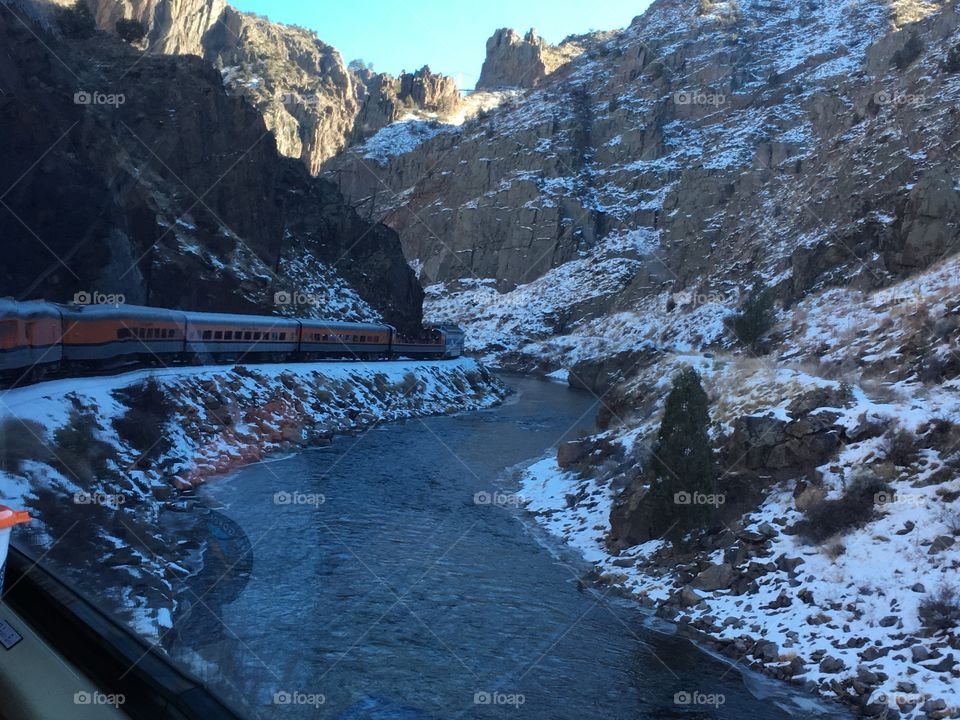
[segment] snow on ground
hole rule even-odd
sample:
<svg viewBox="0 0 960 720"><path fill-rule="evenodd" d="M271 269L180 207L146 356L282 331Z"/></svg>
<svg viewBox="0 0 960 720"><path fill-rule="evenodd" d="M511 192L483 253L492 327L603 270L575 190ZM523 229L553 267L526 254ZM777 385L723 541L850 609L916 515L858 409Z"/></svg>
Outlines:
<svg viewBox="0 0 960 720"><path fill-rule="evenodd" d="M520 93L516 91L498 91L494 92L476 92L466 96L456 112L446 115L422 112L410 113L380 130L355 149L363 158L376 161L380 166L386 166L392 157L410 152L425 142L445 132L455 132L468 120L480 113L488 111L517 97Z"/></svg>
<svg viewBox="0 0 960 720"><path fill-rule="evenodd" d="M920 601L946 584L955 586L960 559L960 542L934 552L931 548L960 531L960 504L946 501L960 494L960 479L928 483L938 470L942 472L946 461L932 453L923 469L902 474L890 484L893 492L879 503L879 518L822 546L804 544L798 537L780 532L803 517L795 507L793 481L773 487L760 509L744 518L744 529L776 528L771 547L758 562L769 562L782 555L803 560L796 577L777 568L759 577L759 591L736 596L729 590L698 592L705 601L679 616L719 639L732 641L746 635L757 641L777 643L779 655L772 667L783 666L795 657L805 662L806 670L795 679L816 685L823 694L836 696L831 682L857 676L862 667L887 676L876 686L873 701L885 696L890 706L912 702L919 709L929 700L943 700L949 708L960 709L960 681L944 636L924 633L917 612ZM605 546L611 508L618 491L604 476L581 477L578 473L560 469L551 455L529 467L518 491L528 502L526 507L547 529L581 551L586 559L597 564L605 580L650 603L664 604L685 585L675 574L645 562L669 544L658 539L616 553ZM764 367L757 362L752 369L736 368L734 362L719 370L711 358L697 364L711 393L722 387L731 396L722 400L726 415L720 422L750 410L780 415L793 391L837 384L791 369ZM852 407L845 409L839 422L852 430L864 415L889 419L912 431L936 418L960 418L960 395L954 385L933 391L915 388L909 399L875 402L858 390ZM882 440L874 439L848 445L838 459L821 467L829 498L841 495L846 478L854 477L865 461L883 456ZM607 435L630 449L638 439L651 438L660 420L655 411L646 422ZM843 670L820 669L818 652L843 662ZM795 599L790 607L771 607L783 590ZM808 589L812 594L811 606L799 605L795 597ZM881 655L865 659L864 648L873 645Z"/></svg>
<svg viewBox="0 0 960 720"><path fill-rule="evenodd" d="M849 682L870 680L869 703L900 708L903 717L960 717L960 673L955 642L921 627L918 605L945 584L956 588L960 556L960 484L956 470L960 448L920 449L916 460L903 467L890 465L887 437L901 429L914 436L929 432L937 420L960 425L960 382L917 376L914 344L933 357L954 355L960 290L960 260L953 258L886 289L869 292L840 288L812 294L782 316L774 332L785 338L772 354L758 358L730 351L722 337L722 317L731 304L722 301L718 311L666 312L664 297L644 311L626 311L576 326L572 332L525 345L554 359L552 376L563 377L581 360L609 356L611 351L651 346L661 351L620 388L627 397L654 397L652 405L627 409L623 424L595 436L609 439L635 458L638 444L653 442L672 374L684 364L696 367L711 401L712 436L716 439L730 433L734 420L745 415L766 415L786 421L789 401L812 388L850 389L850 406L837 409L837 423L850 433L865 420L888 428L887 435L843 444L837 456L818 468L827 499L838 498L863 468L888 463L892 494L878 501L875 519L822 544L807 544L797 536L783 532L803 516L795 504L793 479L770 487L761 506L744 517L742 530L768 533L770 546L756 562L769 564L757 579L758 591L735 596L731 590L697 591L703 602L679 611L680 618L722 643L747 636L754 643L777 643L777 657L765 663L773 673L801 661L805 670L794 677L828 696L850 694ZM656 540L616 552L605 545L611 507L622 488L602 467L585 474L561 469L552 455L533 464L522 478L520 491L537 521L596 563L606 581L656 606L672 601L685 583L679 566L665 568L654 559L667 556L668 542ZM771 564L779 556L803 560L794 574ZM491 328L481 322L472 342L484 347ZM703 555L692 574L723 557ZM781 590L794 600L790 606L776 607ZM540 298L527 298L519 307L535 308ZM809 605L796 599L809 590Z"/></svg>
<svg viewBox="0 0 960 720"><path fill-rule="evenodd" d="M454 130L456 126L443 124L436 120L421 120L412 115L406 117L383 128L356 149L363 158L373 160L380 166L386 166L391 158L411 151L423 143L442 133Z"/></svg>
<svg viewBox="0 0 960 720"><path fill-rule="evenodd" d="M485 362L496 363L501 353L519 351L532 341L564 335L567 330L589 325L583 320L600 314L612 298L624 290L642 266L642 258L656 247L656 233L644 230L609 236L594 248L584 251L580 257L555 268L544 275L507 293L498 292L492 279L461 280L449 287L439 284L427 287L424 309L426 321L433 323L453 322L465 328L467 349L481 354Z"/></svg>

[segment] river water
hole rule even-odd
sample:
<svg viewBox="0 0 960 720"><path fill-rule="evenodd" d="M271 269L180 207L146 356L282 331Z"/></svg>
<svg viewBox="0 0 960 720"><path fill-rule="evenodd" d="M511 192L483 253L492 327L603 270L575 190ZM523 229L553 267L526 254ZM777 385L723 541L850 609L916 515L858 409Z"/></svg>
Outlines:
<svg viewBox="0 0 960 720"><path fill-rule="evenodd" d="M382 426L360 435L337 438L331 445L249 467L206 485L198 499L208 519L202 571L187 580L165 649L207 680L225 699L250 717L304 717L394 719L511 717L549 720L707 718L843 717L837 708L820 708L802 693L718 661L673 633L634 604L577 583L588 568L578 556L548 536L512 504L513 467L537 458L558 442L593 424L597 401L591 395L537 380L506 378L516 392L501 408Z"/></svg>

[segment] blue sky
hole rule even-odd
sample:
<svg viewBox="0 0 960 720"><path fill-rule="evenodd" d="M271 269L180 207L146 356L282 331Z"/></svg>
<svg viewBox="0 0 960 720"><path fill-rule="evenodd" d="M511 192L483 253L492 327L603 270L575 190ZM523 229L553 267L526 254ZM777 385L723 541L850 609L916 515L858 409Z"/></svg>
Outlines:
<svg viewBox="0 0 960 720"><path fill-rule="evenodd" d="M358 57L373 63L376 70L396 75L402 70L412 71L427 63L434 70L457 77L464 88L473 88L484 60L486 39L499 27L512 27L522 34L533 26L544 39L556 43L569 34L624 27L650 4L650 0L598 0L592 3L581 0L482 0L468 3L455 0L298 0L229 0L239 10L260 13L277 22L298 24L315 30L323 41L335 46L348 62Z"/></svg>

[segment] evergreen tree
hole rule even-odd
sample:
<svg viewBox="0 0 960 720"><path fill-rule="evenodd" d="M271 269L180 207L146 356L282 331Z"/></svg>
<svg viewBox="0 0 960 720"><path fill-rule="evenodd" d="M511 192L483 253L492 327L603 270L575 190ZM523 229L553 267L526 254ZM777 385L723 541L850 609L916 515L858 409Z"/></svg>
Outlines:
<svg viewBox="0 0 960 720"><path fill-rule="evenodd" d="M118 36L126 42L131 43L137 42L143 39L146 35L146 27L140 22L134 19L122 18L116 22L115 27Z"/></svg>
<svg viewBox="0 0 960 720"><path fill-rule="evenodd" d="M714 492L714 471L708 431L709 419L708 400L699 375L692 367L687 367L675 376L668 398L655 449L649 468L651 474L652 528L655 537L665 533L673 526L679 530L702 527L715 507L704 500Z"/></svg>
<svg viewBox="0 0 960 720"><path fill-rule="evenodd" d="M772 291L757 278L748 296L737 313L730 319L728 324L741 344L747 347L756 348L757 343L774 324L775 316L773 310L773 303L774 299Z"/></svg>

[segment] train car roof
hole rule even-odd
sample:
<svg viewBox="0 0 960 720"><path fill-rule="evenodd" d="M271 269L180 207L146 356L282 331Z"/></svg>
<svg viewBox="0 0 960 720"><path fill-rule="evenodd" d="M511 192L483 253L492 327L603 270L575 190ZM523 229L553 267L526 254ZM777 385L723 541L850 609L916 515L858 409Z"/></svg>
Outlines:
<svg viewBox="0 0 960 720"><path fill-rule="evenodd" d="M347 322L309 318L299 320L305 328L329 328L339 330L349 330L368 331L372 330L389 332L393 327L380 323L365 323Z"/></svg>
<svg viewBox="0 0 960 720"><path fill-rule="evenodd" d="M184 311L166 308L122 304L116 305L79 305L71 304L59 306L65 317L75 320L80 319L108 319L115 318L153 320L167 320L174 319L178 321L183 321Z"/></svg>
<svg viewBox="0 0 960 720"><path fill-rule="evenodd" d="M46 316L59 317L59 309L55 304L40 300L17 301L10 297L0 298L0 316L9 316L13 315L22 316Z"/></svg>
<svg viewBox="0 0 960 720"><path fill-rule="evenodd" d="M257 326L280 327L294 327L299 323L296 319L279 316L265 316L225 313L185 312L184 314L188 322L199 323L238 324Z"/></svg>

